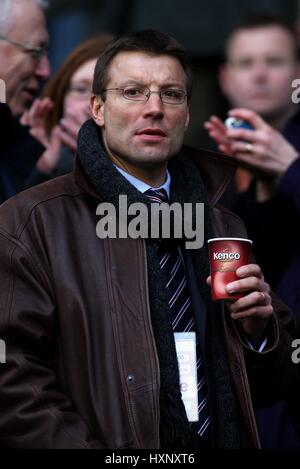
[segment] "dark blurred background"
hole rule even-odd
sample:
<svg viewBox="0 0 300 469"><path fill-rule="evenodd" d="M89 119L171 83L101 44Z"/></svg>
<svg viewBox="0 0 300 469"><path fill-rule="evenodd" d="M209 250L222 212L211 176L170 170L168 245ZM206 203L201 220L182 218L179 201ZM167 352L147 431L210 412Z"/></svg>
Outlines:
<svg viewBox="0 0 300 469"><path fill-rule="evenodd" d="M217 71L222 59L224 41L229 30L240 18L250 13L262 11L279 13L293 21L297 21L299 17L300 5L300 0L208 0L98 0L50 0L51 7L49 11L49 26L51 41L50 56L53 72L58 67L68 52L81 41L96 34L109 32L118 35L134 30L149 28L158 29L173 35L185 46L191 59L194 72L194 86L191 107L191 121L190 128L186 136L186 143L200 147L207 144L206 132L203 131L202 124L213 112L224 117L227 105L220 92L217 80Z"/></svg>

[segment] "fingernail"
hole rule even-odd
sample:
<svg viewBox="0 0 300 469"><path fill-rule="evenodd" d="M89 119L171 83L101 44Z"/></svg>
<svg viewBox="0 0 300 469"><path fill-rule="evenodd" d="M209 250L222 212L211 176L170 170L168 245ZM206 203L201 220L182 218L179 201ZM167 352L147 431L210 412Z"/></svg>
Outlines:
<svg viewBox="0 0 300 469"><path fill-rule="evenodd" d="M226 287L227 292L229 293L233 293L234 291L234 285L232 284L228 284Z"/></svg>

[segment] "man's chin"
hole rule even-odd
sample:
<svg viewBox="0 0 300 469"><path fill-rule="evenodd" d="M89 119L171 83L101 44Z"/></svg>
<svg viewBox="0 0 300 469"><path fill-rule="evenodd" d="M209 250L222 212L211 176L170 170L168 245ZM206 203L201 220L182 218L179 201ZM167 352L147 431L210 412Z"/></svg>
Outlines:
<svg viewBox="0 0 300 469"><path fill-rule="evenodd" d="M31 94L25 91L23 91L17 94L10 100L9 105L14 116L16 117L20 117L25 111L29 109L33 101L33 98Z"/></svg>
<svg viewBox="0 0 300 469"><path fill-rule="evenodd" d="M166 164L169 160L175 156L175 154L171 154L168 152L164 153L152 154L145 154L140 156L135 159L135 164L141 167L147 168L152 168L160 166Z"/></svg>

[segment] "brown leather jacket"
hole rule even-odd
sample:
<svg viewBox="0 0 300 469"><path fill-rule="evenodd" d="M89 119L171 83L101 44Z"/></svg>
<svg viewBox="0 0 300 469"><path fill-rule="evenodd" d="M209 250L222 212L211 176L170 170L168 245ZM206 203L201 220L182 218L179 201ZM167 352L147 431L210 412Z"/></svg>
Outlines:
<svg viewBox="0 0 300 469"><path fill-rule="evenodd" d="M23 192L0 207L0 338L6 340L7 364L0 364L0 446L16 448L159 448L159 364L151 324L147 286L147 270L144 240L118 239L99 240L96 235L96 209L99 199L81 172L77 161L74 172ZM230 366L244 426L247 447L260 447L253 411L245 363L245 353L249 355L250 368L272 369L287 346L289 337L282 327L282 322L290 322L289 313L279 302L276 311L283 319L274 318L274 346L262 355L250 350L244 345L224 310L223 321ZM215 206L235 170L230 159L186 148L185 152L194 160L202 174L214 213L215 236L245 236L244 227L236 216Z"/></svg>

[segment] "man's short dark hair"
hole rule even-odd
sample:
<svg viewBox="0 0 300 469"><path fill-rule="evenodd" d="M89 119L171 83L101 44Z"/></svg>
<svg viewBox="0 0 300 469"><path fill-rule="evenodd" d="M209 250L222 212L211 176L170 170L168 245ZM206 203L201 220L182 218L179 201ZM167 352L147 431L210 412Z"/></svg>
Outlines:
<svg viewBox="0 0 300 469"><path fill-rule="evenodd" d="M186 75L186 90L189 99L191 94L192 84L192 74L186 52L179 42L168 34L153 30L146 30L130 33L115 40L108 44L108 45L100 56L98 60L95 68L93 84L93 93L100 96L104 99L104 91L107 85L110 64L115 56L119 53L127 51L132 52L144 52L153 55L165 55L177 58L184 70Z"/></svg>
<svg viewBox="0 0 300 469"><path fill-rule="evenodd" d="M238 32L242 30L252 30L269 27L276 26L281 28L287 32L290 36L294 47L295 54L295 58L298 59L300 58L299 44L299 40L297 32L294 24L285 17L281 15L274 13L264 12L252 14L241 19L234 25L227 37L225 44L225 56L227 55L228 47L231 40L234 35Z"/></svg>

